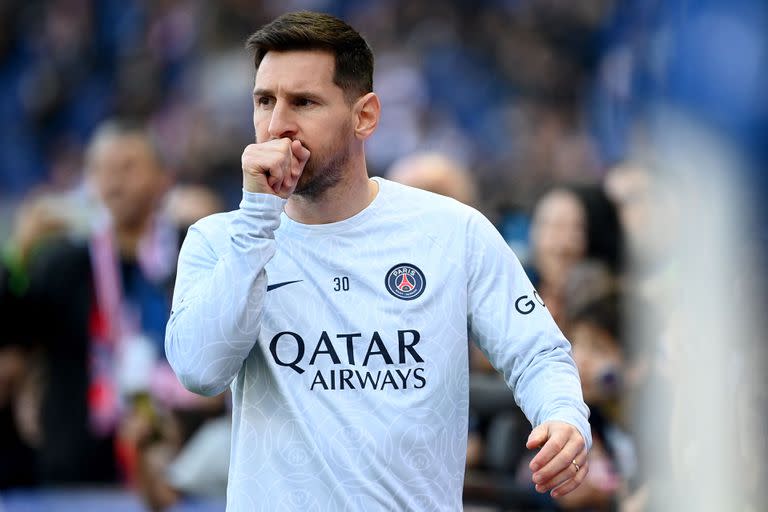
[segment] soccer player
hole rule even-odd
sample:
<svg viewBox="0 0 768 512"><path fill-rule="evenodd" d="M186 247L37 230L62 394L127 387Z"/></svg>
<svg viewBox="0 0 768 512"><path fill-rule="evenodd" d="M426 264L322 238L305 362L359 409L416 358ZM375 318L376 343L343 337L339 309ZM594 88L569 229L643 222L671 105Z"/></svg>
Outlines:
<svg viewBox="0 0 768 512"><path fill-rule="evenodd" d="M243 197L239 210L207 217L191 227L181 251L173 307L166 335L167 356L183 385L199 394L214 395L232 386L233 426L227 505L230 511L279 510L461 510L468 413L468 329L506 380L534 427L527 447L541 449L531 463L536 490L562 496L577 487L586 475L590 431L577 372L566 342L510 249L489 221L478 212L454 200L367 175L363 142L375 131L382 107L372 90L373 56L368 45L355 30L333 16L304 12L283 15L251 35L247 45L255 52L254 123L257 142L246 147L242 155Z"/></svg>

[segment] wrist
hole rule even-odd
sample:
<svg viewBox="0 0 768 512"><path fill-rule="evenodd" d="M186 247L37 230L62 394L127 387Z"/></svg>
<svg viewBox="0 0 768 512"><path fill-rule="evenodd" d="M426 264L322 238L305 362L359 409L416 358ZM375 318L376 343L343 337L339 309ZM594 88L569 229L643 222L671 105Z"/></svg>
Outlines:
<svg viewBox="0 0 768 512"><path fill-rule="evenodd" d="M277 211L282 211L287 200L271 192L264 192L252 191L242 188L242 199L239 205L241 210L252 211L268 211L272 210Z"/></svg>

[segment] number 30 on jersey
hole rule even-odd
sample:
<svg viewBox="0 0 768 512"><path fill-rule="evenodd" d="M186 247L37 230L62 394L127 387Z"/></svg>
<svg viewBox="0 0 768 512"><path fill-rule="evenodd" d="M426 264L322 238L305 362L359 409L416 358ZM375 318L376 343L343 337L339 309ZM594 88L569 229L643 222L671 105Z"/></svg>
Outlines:
<svg viewBox="0 0 768 512"><path fill-rule="evenodd" d="M349 291L350 286L350 282L348 276L343 276L341 277L336 277L333 279L334 285L334 291Z"/></svg>

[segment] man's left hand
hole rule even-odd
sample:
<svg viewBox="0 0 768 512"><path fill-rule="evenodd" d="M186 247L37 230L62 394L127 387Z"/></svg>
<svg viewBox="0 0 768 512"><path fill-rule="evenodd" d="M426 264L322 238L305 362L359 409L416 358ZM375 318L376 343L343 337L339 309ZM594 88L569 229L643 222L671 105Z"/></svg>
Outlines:
<svg viewBox="0 0 768 512"><path fill-rule="evenodd" d="M562 497L577 488L585 478L589 470L585 442L581 434L574 426L564 422L556 421L549 421L537 426L530 435L526 444L527 449L542 448L529 464L533 474L533 481L537 491L543 493L553 489L552 496L556 498Z"/></svg>

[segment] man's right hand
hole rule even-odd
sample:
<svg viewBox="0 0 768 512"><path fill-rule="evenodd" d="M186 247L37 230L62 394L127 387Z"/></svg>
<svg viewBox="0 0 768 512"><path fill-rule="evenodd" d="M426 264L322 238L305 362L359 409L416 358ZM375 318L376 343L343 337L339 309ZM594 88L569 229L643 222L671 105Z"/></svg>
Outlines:
<svg viewBox="0 0 768 512"><path fill-rule="evenodd" d="M300 141L285 138L267 141L263 143L248 145L243 152L241 160L243 172L243 186L246 191L252 192L273 194L286 199L292 194L311 152L303 146Z"/></svg>

